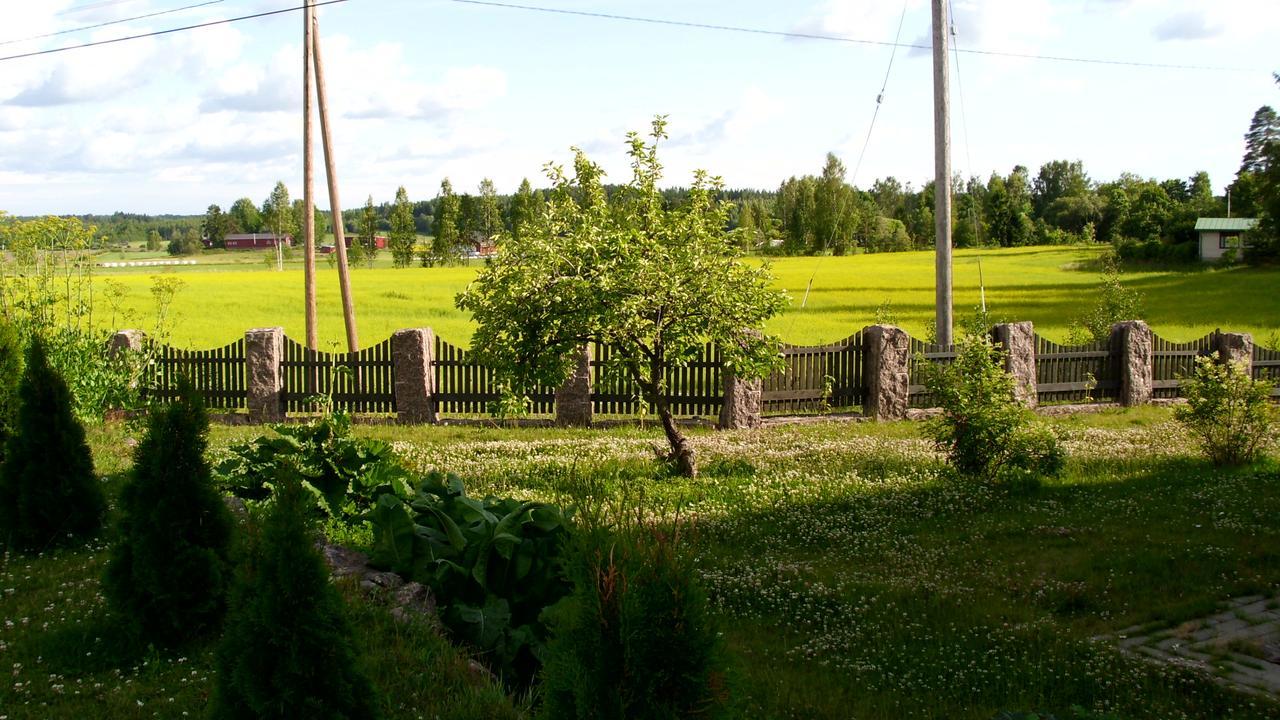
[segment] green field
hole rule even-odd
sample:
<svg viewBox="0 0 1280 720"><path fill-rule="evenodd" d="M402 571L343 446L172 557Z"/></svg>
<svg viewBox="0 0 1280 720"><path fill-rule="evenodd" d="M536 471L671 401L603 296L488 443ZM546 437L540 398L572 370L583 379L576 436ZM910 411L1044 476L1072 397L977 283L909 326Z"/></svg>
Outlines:
<svg viewBox="0 0 1280 720"><path fill-rule="evenodd" d="M252 327L282 325L293 338L304 336L301 261L293 260L282 273L267 267L262 253L211 253L200 257L196 267L101 269L97 277L124 284L130 317L113 322L149 328L154 310L149 291L152 275L171 272L186 282L174 304L173 341L184 347L205 348L230 342ZM792 295L791 309L770 323L770 329L792 344L814 344L838 340L873 322L881 305L914 335L922 336L933 318L933 255L929 251L843 257L782 258L772 261L778 284ZM1098 283L1098 249L1073 247L957 251L954 266L957 317L979 304L979 260L990 310L997 319L1033 321L1041 334L1058 341L1065 340L1070 322L1092 304ZM1272 344L1280 329L1280 269L1186 267L1174 269L1131 268L1124 280L1143 294L1144 317L1162 338L1177 341L1192 340L1215 328L1251 332L1261 342ZM450 342L468 344L472 330L469 315L454 308L453 299L477 273L479 265L426 269L392 269L388 252L383 254L373 268L357 268L352 275L362 345L377 343L398 328L428 326ZM319 264L320 340L324 348L344 339L336 270L324 259ZM102 261L141 259L135 253L110 253ZM110 311L98 311L98 322L112 324Z"/></svg>

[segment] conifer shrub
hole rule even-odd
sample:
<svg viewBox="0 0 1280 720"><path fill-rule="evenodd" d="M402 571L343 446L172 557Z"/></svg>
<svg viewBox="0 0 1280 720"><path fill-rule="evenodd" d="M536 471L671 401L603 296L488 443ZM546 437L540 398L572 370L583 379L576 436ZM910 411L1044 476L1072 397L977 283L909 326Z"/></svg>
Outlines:
<svg viewBox="0 0 1280 720"><path fill-rule="evenodd" d="M552 630L543 672L543 703L539 717L551 720L633 720L722 717L727 701L721 643L709 613L707 597L697 582L689 556L679 548L679 531L666 531L645 522L623 530L585 529L575 540L566 568L574 587L572 593L545 613Z"/></svg>
<svg viewBox="0 0 1280 720"><path fill-rule="evenodd" d="M228 510L212 483L211 470L204 456L207 444L208 419L202 401L187 382L182 382L178 401L155 409L148 419L147 433L135 451L132 475L121 492L118 534L104 578L104 592L115 610L130 618L142 639L160 646L173 646L203 636L216 629L222 620L230 574L228 554L232 525Z"/></svg>
<svg viewBox="0 0 1280 720"><path fill-rule="evenodd" d="M19 387L23 369L21 342L16 330L10 322L0 320L0 464L2 464L5 453L5 447L16 426L18 408L20 404Z"/></svg>
<svg viewBox="0 0 1280 720"><path fill-rule="evenodd" d="M100 530L105 509L105 498L95 476L92 459L83 428L73 415L71 394L65 381L49 364L42 340L34 338L27 350L24 370L19 388L19 406L15 431L8 441L3 464L0 468L0 539L9 546L29 550L38 550L53 545L66 544L92 536Z"/></svg>
<svg viewBox="0 0 1280 720"><path fill-rule="evenodd" d="M267 508L265 517L250 530L245 556L239 567L231 594L224 635L216 651L217 676L212 713L213 718L298 718L349 719L372 718L376 715L372 686L360 668L341 596L329 581L327 568L314 543L315 537L309 522L309 503L297 475L281 476L276 482L275 502Z"/></svg>

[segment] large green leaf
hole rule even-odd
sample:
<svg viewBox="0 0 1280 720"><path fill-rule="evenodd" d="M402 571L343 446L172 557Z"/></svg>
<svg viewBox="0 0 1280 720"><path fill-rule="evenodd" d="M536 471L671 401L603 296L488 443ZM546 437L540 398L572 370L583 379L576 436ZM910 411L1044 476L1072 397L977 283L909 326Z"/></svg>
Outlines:
<svg viewBox="0 0 1280 720"><path fill-rule="evenodd" d="M366 516L373 528L374 538L372 560L375 566L390 568L397 572L407 571L413 568L415 527L409 511L399 499L394 496L387 494L381 496L375 506Z"/></svg>

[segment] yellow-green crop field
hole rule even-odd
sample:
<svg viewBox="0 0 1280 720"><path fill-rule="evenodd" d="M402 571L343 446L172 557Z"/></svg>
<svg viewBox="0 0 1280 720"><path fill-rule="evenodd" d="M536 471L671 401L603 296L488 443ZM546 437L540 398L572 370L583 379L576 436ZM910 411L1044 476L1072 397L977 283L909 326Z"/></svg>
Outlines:
<svg viewBox="0 0 1280 720"><path fill-rule="evenodd" d="M98 269L99 286L118 282L131 315L115 322L145 329L155 320L150 290L153 275L171 274L184 282L173 303L172 340L181 347L206 348L229 343L249 328L281 325L292 338L304 337L302 263L291 260L282 273L268 267L259 253L227 253L202 256L195 267ZM771 262L778 284L793 298L789 310L772 321L769 328L791 344L815 344L838 340L875 321L878 309L917 336L922 336L933 318L934 268L930 251L841 257L780 258ZM1096 248L1054 247L956 252L954 267L956 317L970 313L979 303L979 262L989 311L999 320L1031 320L1043 336L1065 341L1070 323L1096 302L1099 279ZM1142 293L1143 316L1161 337L1175 341L1192 340L1215 328L1253 333L1258 341L1274 345L1280 330L1280 269L1196 268L1127 270L1123 282ZM479 266L391 269L385 252L373 268L356 268L351 274L362 346L379 342L401 327L431 327L451 343L468 344L473 330L469 315L454 308L454 298L478 272ZM318 272L321 347L326 348L344 339L336 269L321 260ZM112 322L104 307L97 312L100 323ZM112 254L102 261L136 259Z"/></svg>

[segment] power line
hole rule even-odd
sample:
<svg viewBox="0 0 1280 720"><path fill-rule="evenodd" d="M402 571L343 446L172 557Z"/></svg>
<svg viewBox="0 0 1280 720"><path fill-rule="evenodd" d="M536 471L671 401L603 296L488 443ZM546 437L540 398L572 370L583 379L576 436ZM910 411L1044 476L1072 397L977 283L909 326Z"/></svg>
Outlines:
<svg viewBox="0 0 1280 720"><path fill-rule="evenodd" d="M907 8L907 2L904 0L902 11L892 50L880 92L876 98L876 104L866 137L849 183L856 186L856 180L865 156L885 93L898 47L897 45L904 25Z"/></svg>
<svg viewBox="0 0 1280 720"><path fill-rule="evenodd" d="M629 22L751 34L799 39L826 41L875 46L931 50L930 45L872 40L814 33L775 30L686 21L544 7L486 0L447 0L455 3L506 9L510 9ZM1256 68L1176 64L1053 55L1044 55L994 50L966 49L960 51L968 54L1008 58L1146 68L1230 72L1264 72Z"/></svg>
<svg viewBox="0 0 1280 720"><path fill-rule="evenodd" d="M0 46L74 33L160 16L217 4L224 2L226 0L209 0L200 3L172 9L154 12L147 14L80 27L42 34L23 38L0 41Z"/></svg>
<svg viewBox="0 0 1280 720"><path fill-rule="evenodd" d="M899 23L881 89L875 100L876 103L864 142L852 175L849 180L848 184L856 189L856 180L871 139L890 76L903 26L908 5L906 0L904 0ZM807 284L801 305L801 309L807 308L807 301L818 272L825 256L819 255ZM799 315L795 315L792 322L793 327Z"/></svg>
<svg viewBox="0 0 1280 720"><path fill-rule="evenodd" d="M118 43L145 38L165 35L185 31L232 23L303 10L305 6L299 6L293 7L191 25L129 36L31 52L1 57L0 62L36 56L52 54L86 48ZM325 0L314 2L310 5L314 8L347 2L349 0Z"/></svg>

